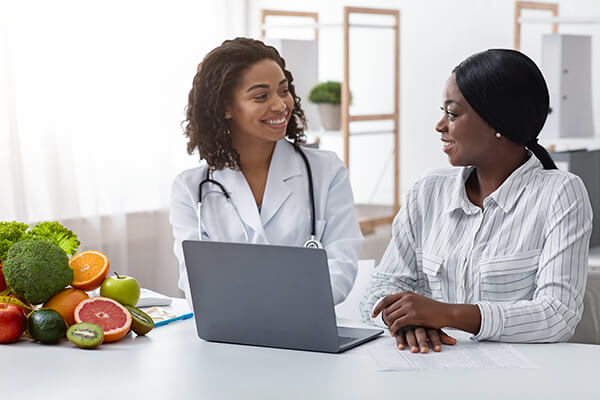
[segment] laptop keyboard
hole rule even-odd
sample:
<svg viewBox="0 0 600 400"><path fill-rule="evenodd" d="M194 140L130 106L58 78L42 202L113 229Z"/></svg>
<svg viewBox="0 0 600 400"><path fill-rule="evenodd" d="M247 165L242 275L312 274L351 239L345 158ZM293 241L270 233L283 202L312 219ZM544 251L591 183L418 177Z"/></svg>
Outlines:
<svg viewBox="0 0 600 400"><path fill-rule="evenodd" d="M339 336L338 339L338 345L341 346L342 346L352 341L356 340L356 338L350 337L343 337Z"/></svg>

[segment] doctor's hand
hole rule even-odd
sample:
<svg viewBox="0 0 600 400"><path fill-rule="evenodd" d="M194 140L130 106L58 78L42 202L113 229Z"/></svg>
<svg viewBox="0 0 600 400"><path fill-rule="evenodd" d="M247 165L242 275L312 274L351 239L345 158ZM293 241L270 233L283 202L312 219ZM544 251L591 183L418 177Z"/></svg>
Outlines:
<svg viewBox="0 0 600 400"><path fill-rule="evenodd" d="M455 344L456 340L440 330L443 326L450 326L449 305L412 292L403 292L384 297L377 305L372 314L373 319L382 312L382 318L388 327L391 335L396 337L398 348L403 349L407 344L413 352L418 351L417 344L423 353L428 351L428 340L435 351L441 351L441 344Z"/></svg>

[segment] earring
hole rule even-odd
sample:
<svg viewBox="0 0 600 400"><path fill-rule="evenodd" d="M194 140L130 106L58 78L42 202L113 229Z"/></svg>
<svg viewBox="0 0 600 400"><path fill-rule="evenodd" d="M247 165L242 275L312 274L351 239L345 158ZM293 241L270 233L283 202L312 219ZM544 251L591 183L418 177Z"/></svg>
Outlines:
<svg viewBox="0 0 600 400"><path fill-rule="evenodd" d="M502 135L498 132L497 131L495 135L496 137L496 138L500 139Z"/></svg>

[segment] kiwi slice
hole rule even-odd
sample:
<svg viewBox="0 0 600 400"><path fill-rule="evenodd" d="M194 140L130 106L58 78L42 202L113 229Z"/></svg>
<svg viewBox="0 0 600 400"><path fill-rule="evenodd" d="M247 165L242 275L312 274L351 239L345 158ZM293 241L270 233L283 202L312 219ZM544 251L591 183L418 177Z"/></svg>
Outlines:
<svg viewBox="0 0 600 400"><path fill-rule="evenodd" d="M67 339L79 347L87 349L94 348L100 345L104 339L104 334L102 329L98 324L87 322L82 322L70 326L66 333Z"/></svg>
<svg viewBox="0 0 600 400"><path fill-rule="evenodd" d="M141 310L133 306L125 305L125 306L130 313L132 317L132 322L131 329L138 335L145 335L149 332L154 328L154 322L150 316Z"/></svg>

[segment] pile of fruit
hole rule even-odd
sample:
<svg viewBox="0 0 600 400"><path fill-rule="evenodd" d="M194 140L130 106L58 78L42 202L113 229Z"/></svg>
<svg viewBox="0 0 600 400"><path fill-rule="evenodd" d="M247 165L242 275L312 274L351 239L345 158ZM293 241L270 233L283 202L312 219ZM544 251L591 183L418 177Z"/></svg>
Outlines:
<svg viewBox="0 0 600 400"><path fill-rule="evenodd" d="M123 338L131 329L138 335L145 335L155 326L152 318L136 307L140 294L140 286L134 278L119 274L109 277L109 262L107 256L98 251L89 250L76 253L80 243L75 234L57 222L41 222L31 228L26 224L15 222L0 222L0 343L14 343L24 334L32 340L45 344L55 344L65 337L80 348L94 348L105 342L113 342ZM100 296L91 297L87 292L100 288Z"/></svg>

